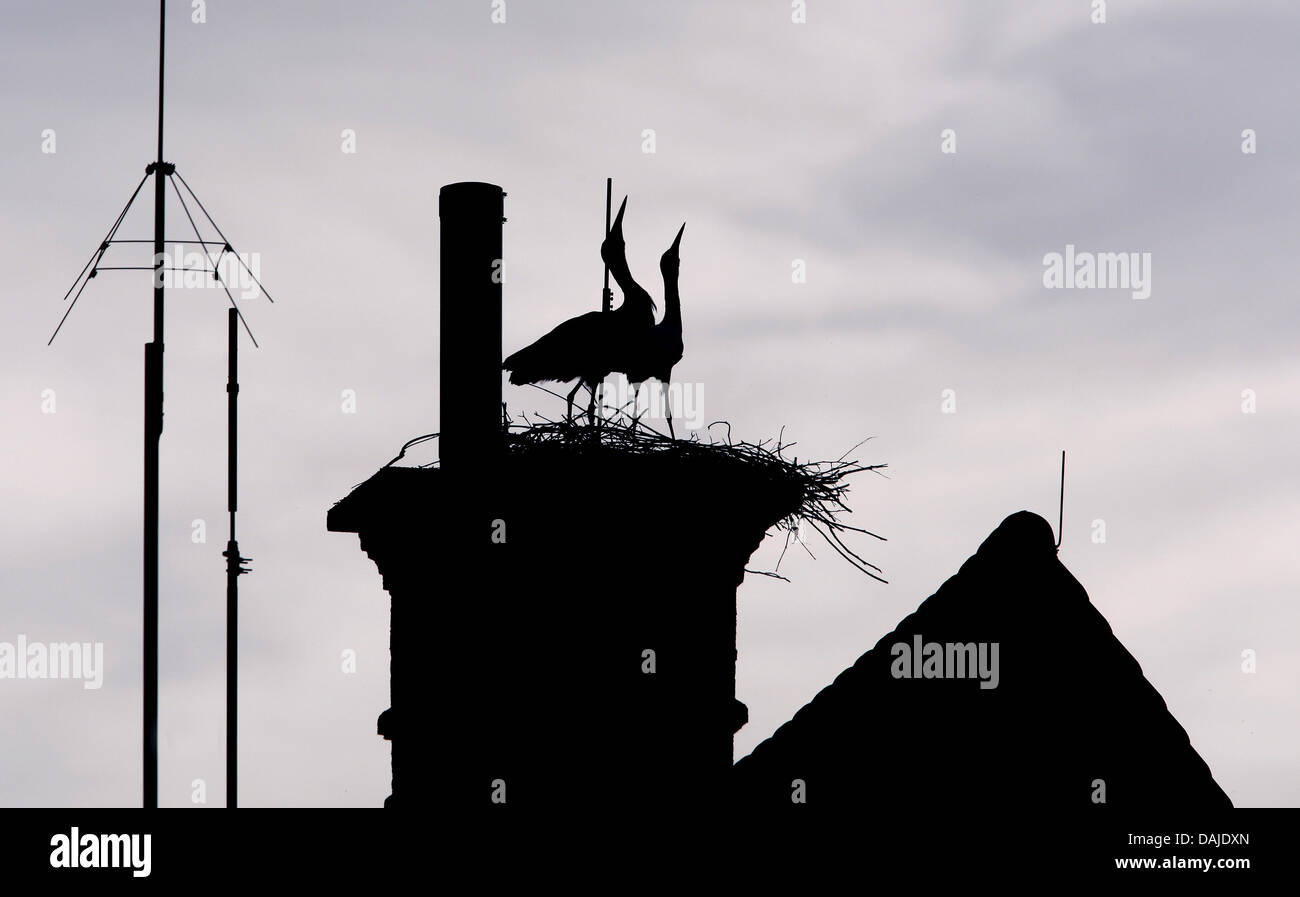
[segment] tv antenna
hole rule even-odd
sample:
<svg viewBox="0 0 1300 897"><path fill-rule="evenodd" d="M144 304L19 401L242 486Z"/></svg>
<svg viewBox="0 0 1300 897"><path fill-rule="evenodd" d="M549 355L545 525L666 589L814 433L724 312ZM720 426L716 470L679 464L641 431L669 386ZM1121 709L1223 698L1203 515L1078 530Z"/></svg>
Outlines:
<svg viewBox="0 0 1300 897"><path fill-rule="evenodd" d="M237 261L236 277L245 274L268 301L274 301L244 260L232 246L173 163L164 161L164 97L166 0L159 0L157 154L104 238L63 298L74 297L47 344L52 344L88 284L102 270L153 270L153 339L145 344L144 375L143 604L143 701L142 724L143 807L157 808L158 596L159 447L163 424L164 296L169 272L205 272L221 285L231 305L230 317L229 484L230 539L227 547L228 653L227 710L227 806L236 807L235 681L235 610L230 604L237 596L237 586L230 585L234 577L245 572L235 539L234 518L235 379L236 319L243 325L256 348L258 344L219 269L227 254ZM184 258L167 265L165 230L166 185L170 182L193 232L194 239L171 240L172 245L198 245L206 263L197 268L186 268ZM148 178L154 178L154 227L152 240L118 239L117 232ZM102 263L111 245L153 243L154 253L152 266L106 266ZM193 217L187 195L219 239L205 239ZM211 247L220 247L214 259Z"/></svg>

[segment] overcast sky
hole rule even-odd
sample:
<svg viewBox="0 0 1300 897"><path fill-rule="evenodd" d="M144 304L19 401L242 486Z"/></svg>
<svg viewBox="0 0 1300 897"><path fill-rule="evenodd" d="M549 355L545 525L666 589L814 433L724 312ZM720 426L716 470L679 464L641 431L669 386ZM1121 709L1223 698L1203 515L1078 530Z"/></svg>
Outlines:
<svg viewBox="0 0 1300 897"><path fill-rule="evenodd" d="M1300 805L1300 615L1296 608L1300 312L1294 296L1300 149L1294 3L1137 0L1113 3L1099 25L1088 2L902 3L808 0L806 24L792 24L790 2L505 2L506 23L492 24L492 2L208 1L203 24L178 0L169 4L167 152L238 250L256 254L276 305L250 300L243 307L262 348L242 353L240 543L255 572L241 580L241 803L377 806L390 791L389 746L374 731L388 698L388 597L355 536L325 531L327 508L438 420L437 190L451 181L488 180L506 189L505 351L598 304L605 176L629 199L626 229L631 266L647 282L680 223L686 354L674 376L702 390L705 420L729 419L735 437L797 439L799 456L835 458L867 436L856 457L889 469L854 481L852 521L890 538L859 546L891 582L871 582L825 549L785 556L787 583L750 575L740 589L738 695L751 709L735 749L743 757L948 578L1007 514L1026 508L1056 522L1059 450L1069 450L1062 558L1142 667L1237 806ZM67 681L0 680L2 805L131 805L139 802L141 347L151 333L148 273L106 271L93 281L51 348L61 297L154 157L157 23L153 1L6 3L0 33L0 247L8 284L3 344L4 506L0 641L103 642L103 688ZM172 290L167 303L166 428L162 442L160 803L188 807L201 779L211 806L224 804L225 295L213 290ZM1151 254L1151 297L1120 289L1044 289L1044 255L1081 250ZM506 387L511 410L559 414L563 405L534 389ZM117 236L151 237L151 196L144 196ZM121 246L103 264L148 264L148 247ZM770 570L781 545L772 538L749 566ZM711 522L684 513L678 539ZM189 228L173 203L169 236ZM343 413L342 391L356 390L356 414ZM192 542L193 520L206 521L206 544ZM344 650L357 652L356 673L340 670ZM955 131L956 153L941 152L943 130ZM1255 131L1258 152L1242 153L1244 130ZM1244 650L1255 651L1257 673L1242 672Z"/></svg>

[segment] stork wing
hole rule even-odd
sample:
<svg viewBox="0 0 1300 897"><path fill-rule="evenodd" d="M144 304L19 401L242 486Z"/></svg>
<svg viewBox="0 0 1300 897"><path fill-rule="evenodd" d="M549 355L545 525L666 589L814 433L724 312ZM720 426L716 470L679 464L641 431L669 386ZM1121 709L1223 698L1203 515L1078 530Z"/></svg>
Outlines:
<svg viewBox="0 0 1300 897"><path fill-rule="evenodd" d="M583 377L604 377L608 347L610 317L603 312L593 311L565 321L531 344L507 357L501 367L511 372L509 380L514 384L524 384L548 381L568 381Z"/></svg>

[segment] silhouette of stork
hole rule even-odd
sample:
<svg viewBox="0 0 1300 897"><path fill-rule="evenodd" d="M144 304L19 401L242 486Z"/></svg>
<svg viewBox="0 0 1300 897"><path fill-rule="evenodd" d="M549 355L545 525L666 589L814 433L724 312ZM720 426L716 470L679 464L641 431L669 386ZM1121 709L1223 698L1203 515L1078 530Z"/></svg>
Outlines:
<svg viewBox="0 0 1300 897"><path fill-rule="evenodd" d="M626 196L601 248L602 257L623 293L623 302L610 312L594 311L566 320L533 343L506 358L501 369L510 371L509 383L519 385L551 381L578 381L566 398L568 420L572 423L574 395L584 384L591 391L588 418L594 423L596 389L610 373L628 367L627 357L653 327L656 307L649 293L634 281L628 266L622 224L627 201Z"/></svg>
<svg viewBox="0 0 1300 897"><path fill-rule="evenodd" d="M673 367L683 358L684 350L679 285L679 249L685 222L667 251L661 257L660 268L664 284L665 315L662 321L655 325L643 337L631 357L631 362L624 371L634 389L633 411L635 416L640 385L647 379L654 378L659 381L664 391L670 435L675 438L670 400L668 389Z"/></svg>

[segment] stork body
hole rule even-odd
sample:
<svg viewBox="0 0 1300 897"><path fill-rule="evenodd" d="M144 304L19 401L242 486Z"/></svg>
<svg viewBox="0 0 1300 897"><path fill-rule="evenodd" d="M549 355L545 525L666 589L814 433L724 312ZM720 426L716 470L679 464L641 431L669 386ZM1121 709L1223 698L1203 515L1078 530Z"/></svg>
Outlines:
<svg viewBox="0 0 1300 897"><path fill-rule="evenodd" d="M638 395L640 386L646 379L655 378L661 383L667 402L667 418L670 434L675 437L672 421L672 413L668 391L673 367L680 361L684 353L682 321L679 288L679 247L685 224L683 224L673 243L660 259L660 267L664 285L665 318L645 333L627 367L622 369ZM636 409L636 402L634 398L634 414Z"/></svg>
<svg viewBox="0 0 1300 897"><path fill-rule="evenodd" d="M654 326L655 304L647 291L634 281L628 266L622 224L626 203L626 197L601 248L601 255L623 293L623 303L609 312L595 311L564 321L535 342L506 358L501 367L510 372L509 382L518 385L551 381L578 380L566 399L568 420L572 421L574 396L584 384L593 393L588 413L594 422L595 390L612 371L625 369L629 364L628 358Z"/></svg>

